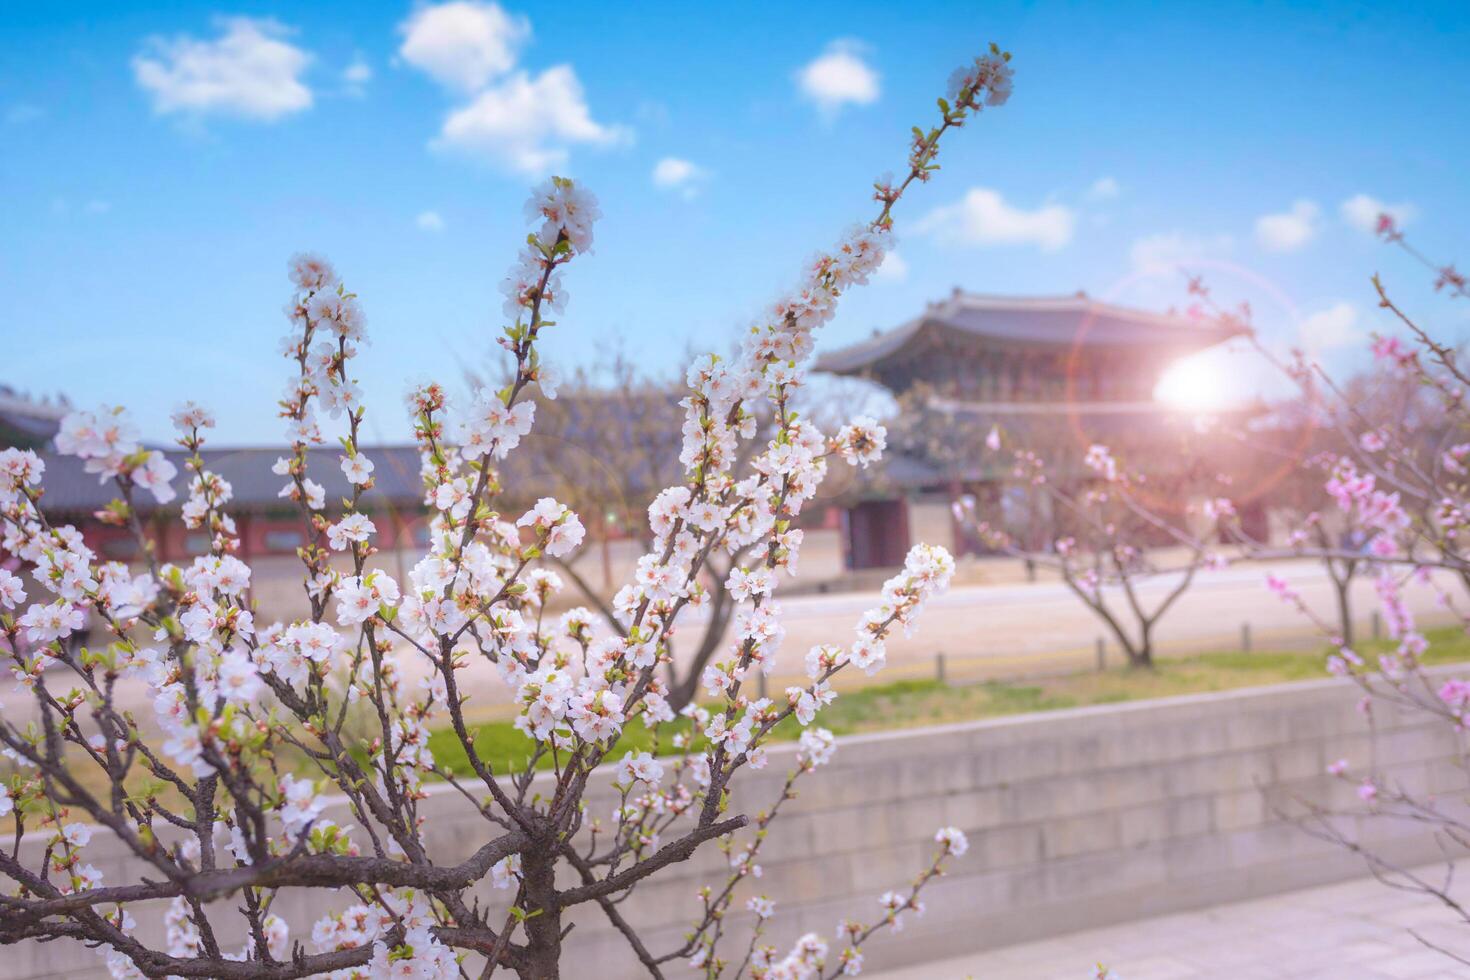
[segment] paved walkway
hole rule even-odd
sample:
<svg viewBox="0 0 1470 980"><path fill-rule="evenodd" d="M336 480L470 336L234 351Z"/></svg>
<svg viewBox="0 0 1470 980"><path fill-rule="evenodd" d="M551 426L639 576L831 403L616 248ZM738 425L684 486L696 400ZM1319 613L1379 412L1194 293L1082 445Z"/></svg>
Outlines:
<svg viewBox="0 0 1470 980"><path fill-rule="evenodd" d="M1105 928L877 975L874 980L1043 980L1048 977L1081 980L1092 977L1099 960L1109 966L1120 980L1173 980L1177 978L1333 978L1337 980L1435 980L1470 977L1470 967L1419 942L1409 930L1460 956L1470 957L1470 927L1433 899L1389 888L1375 879L1365 879ZM1443 866L1422 869L1421 876L1438 884L1442 880ZM1470 886L1452 889L1461 902L1470 894Z"/></svg>

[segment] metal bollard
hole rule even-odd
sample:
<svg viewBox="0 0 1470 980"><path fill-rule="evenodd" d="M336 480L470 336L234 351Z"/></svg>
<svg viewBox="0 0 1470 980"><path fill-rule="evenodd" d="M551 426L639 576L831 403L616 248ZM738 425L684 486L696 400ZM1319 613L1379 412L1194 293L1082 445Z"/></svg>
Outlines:
<svg viewBox="0 0 1470 980"><path fill-rule="evenodd" d="M945 655L942 651L936 653L935 675L938 683L944 686L947 682L946 669L946 659Z"/></svg>
<svg viewBox="0 0 1470 980"><path fill-rule="evenodd" d="M1371 624L1372 637L1375 641L1381 639L1382 627L1382 622L1380 612L1376 610L1372 611Z"/></svg>
<svg viewBox="0 0 1470 980"><path fill-rule="evenodd" d="M763 699L767 697L767 679L766 675L763 671L758 674L758 689L759 697Z"/></svg>
<svg viewBox="0 0 1470 980"><path fill-rule="evenodd" d="M1102 637L1098 637L1095 644L1096 654L1096 663L1098 672L1103 672L1106 667L1106 645L1105 641Z"/></svg>
<svg viewBox="0 0 1470 980"><path fill-rule="evenodd" d="M1246 622L1241 624L1241 648L1243 652L1249 653L1252 649L1252 640L1250 623Z"/></svg>

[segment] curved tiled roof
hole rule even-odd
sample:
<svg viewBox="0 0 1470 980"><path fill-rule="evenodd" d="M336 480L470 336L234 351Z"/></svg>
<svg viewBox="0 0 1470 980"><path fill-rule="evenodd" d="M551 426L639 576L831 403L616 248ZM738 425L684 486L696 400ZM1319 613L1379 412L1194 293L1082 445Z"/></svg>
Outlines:
<svg viewBox="0 0 1470 980"><path fill-rule="evenodd" d="M27 447L44 445L54 437L59 428L61 419L72 407L63 400L37 400L17 392L8 385L0 383L0 447L11 445Z"/></svg>
<svg viewBox="0 0 1470 980"><path fill-rule="evenodd" d="M859 373L896 353L924 329L934 327L1011 344L1068 348L1075 344L1103 348L1167 347L1183 354L1223 342L1241 331L1237 328L1215 324L1204 324L1182 317L1137 310L1100 301L1080 293L1066 296L1028 297L971 294L957 290L947 299L930 305L923 314L891 330L875 334L870 339L819 355L814 369L839 374Z"/></svg>
<svg viewBox="0 0 1470 980"><path fill-rule="evenodd" d="M234 496L226 509L236 511L296 506L277 495L288 479L270 472L273 462L290 451L283 448L202 449L205 469L230 482ZM89 513L101 508L119 495L113 480L101 481L97 475L85 472L82 459L47 451L41 455L46 467L41 484L45 491L41 506L49 513ZM364 495L365 505L420 505L423 496L418 449L412 446L365 448L361 450L374 464L374 487ZM308 477L323 485L329 504L352 493L339 465L340 449L334 446L308 449ZM172 484L180 496L168 507L177 509L187 492L188 475L183 464L189 454L177 449L164 452L179 471ZM157 509L150 493L136 492L135 502L142 513Z"/></svg>
<svg viewBox="0 0 1470 980"><path fill-rule="evenodd" d="M592 491L636 495L664 486L659 473L651 472L642 460L621 458L616 445L591 446L589 433L578 430L576 418L571 418L561 430L529 434L521 450L496 463L505 499L519 503L529 501L559 480L580 479ZM290 451L282 446L202 449L205 470L216 473L232 485L232 498L226 509L232 512L261 511L277 508L293 509L296 505L278 496L287 479L270 471L275 461ZM43 509L52 514L89 514L105 506L118 496L115 482L85 471L82 459L45 450L39 453L45 465ZM418 448L410 445L363 447L360 451L374 463L374 485L362 498L367 509L389 507L414 510L422 505L424 495ZM323 486L329 509L352 492L338 462L343 451L336 445L308 449L308 476ZM161 509L147 492L137 492L134 502L140 512L177 511L186 495L188 477L184 464L188 454L179 449L164 449L164 453L179 471L172 483L180 497ZM559 461L538 450L538 439L578 450L588 461L608 457L595 467L585 464L571 476L556 469ZM675 422L669 428L675 440L672 452L677 453L677 422L683 412L670 400ZM606 428L597 432L627 440L635 436ZM609 487L608 473L616 473L616 488Z"/></svg>

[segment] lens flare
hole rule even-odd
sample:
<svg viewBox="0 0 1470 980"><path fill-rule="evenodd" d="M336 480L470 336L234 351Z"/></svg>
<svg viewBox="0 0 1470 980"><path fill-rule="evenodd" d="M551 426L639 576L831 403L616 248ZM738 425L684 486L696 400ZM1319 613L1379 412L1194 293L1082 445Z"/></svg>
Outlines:
<svg viewBox="0 0 1470 980"><path fill-rule="evenodd" d="M1211 413L1227 407L1230 398L1216 358L1201 356L1191 356L1183 358L1169 366L1162 374L1154 392L1156 399L1175 409L1196 413Z"/></svg>

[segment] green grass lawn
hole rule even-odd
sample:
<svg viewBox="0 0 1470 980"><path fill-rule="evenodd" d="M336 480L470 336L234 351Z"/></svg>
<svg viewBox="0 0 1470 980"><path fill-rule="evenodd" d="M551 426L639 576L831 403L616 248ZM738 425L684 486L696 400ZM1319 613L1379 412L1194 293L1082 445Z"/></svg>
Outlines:
<svg viewBox="0 0 1470 980"><path fill-rule="evenodd" d="M946 685L934 679L909 679L844 691L833 704L820 713L816 723L840 735L918 727L1027 713L1324 678L1324 652L1225 652L1162 659L1154 671L1137 671L1115 666L1102 672L1084 671L1028 680ZM479 753L499 774L523 770L531 745L507 719L481 721L474 726ZM628 751L675 752L670 740L676 732L689 732L689 722L683 719L663 727L659 745L639 721L628 726L610 758L617 761ZM1431 646L1424 660L1432 664L1470 661L1470 638L1456 628L1427 631ZM461 776L471 772L463 747L447 726L432 733L430 747L441 765ZM282 745L279 751L281 768L316 778L320 775L305 758ZM82 765L77 778L96 794L108 791L93 765ZM793 717L775 730L777 740L795 740L802 730ZM374 736L375 723L364 716L356 740L363 746ZM1368 659L1391 648L1390 643L1362 643L1358 649ZM182 805L170 787L160 788L161 798ZM543 768L553 764L549 756L538 761ZM363 759L366 749L352 753Z"/></svg>
<svg viewBox="0 0 1470 980"><path fill-rule="evenodd" d="M1231 689L1326 677L1324 652L1222 652L1161 660L1153 672L1118 667L1099 672L1081 672L1027 681L991 681L973 685L946 685L936 680L905 680L846 692L820 714L816 723L839 735L913 727L1025 713ZM507 721L491 721L477 725L476 746L482 757L500 773L523 768L532 744ZM1457 628L1427 631L1431 646L1424 659L1430 664L1470 661L1470 638ZM670 739L675 731L688 731L688 721L666 726L658 746L640 722L627 727L612 757L619 758L627 751L673 752ZM441 728L430 739L435 759L458 774L471 772L463 748L451 730ZM790 717L774 733L777 739L796 739L802 728ZM1386 642L1362 644L1360 652L1369 659L1393 647ZM550 757L539 762L549 768Z"/></svg>

